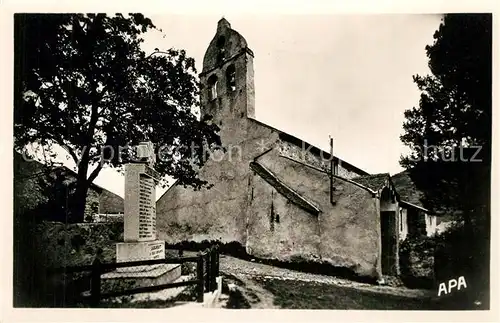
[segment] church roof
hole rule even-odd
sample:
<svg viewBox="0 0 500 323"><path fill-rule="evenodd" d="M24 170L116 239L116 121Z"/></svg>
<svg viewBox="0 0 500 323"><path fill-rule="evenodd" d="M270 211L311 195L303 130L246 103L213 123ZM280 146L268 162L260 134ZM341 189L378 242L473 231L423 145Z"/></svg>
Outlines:
<svg viewBox="0 0 500 323"><path fill-rule="evenodd" d="M288 142L302 148L303 147L313 154L317 156L322 156L326 159L330 159L331 154L309 143L304 141L299 138L282 131L262 122L252 118L247 118L253 122L278 132L280 139L284 141ZM332 159L338 162L341 161L342 166L346 169L357 173L369 175L369 173L341 159L334 155Z"/></svg>

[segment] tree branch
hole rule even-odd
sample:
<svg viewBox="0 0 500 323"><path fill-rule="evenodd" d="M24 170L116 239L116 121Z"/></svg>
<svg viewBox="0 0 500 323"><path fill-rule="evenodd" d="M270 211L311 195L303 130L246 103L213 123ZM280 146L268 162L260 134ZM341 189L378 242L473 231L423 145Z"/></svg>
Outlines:
<svg viewBox="0 0 500 323"><path fill-rule="evenodd" d="M86 181L90 184L93 182L100 172L103 167L103 165L102 160L98 165L92 172Z"/></svg>
<svg viewBox="0 0 500 323"><path fill-rule="evenodd" d="M73 159L76 165L77 163L77 166L79 162L78 157L74 151L71 147L67 145L61 140L54 139L56 142L58 144L63 148L70 154Z"/></svg>

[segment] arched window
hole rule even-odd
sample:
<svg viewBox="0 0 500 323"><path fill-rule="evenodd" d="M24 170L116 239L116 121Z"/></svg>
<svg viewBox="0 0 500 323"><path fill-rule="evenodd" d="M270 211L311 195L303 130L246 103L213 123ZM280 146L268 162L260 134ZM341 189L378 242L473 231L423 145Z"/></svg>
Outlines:
<svg viewBox="0 0 500 323"><path fill-rule="evenodd" d="M230 91L231 92L236 90L236 78L235 67L234 65L230 65L226 70L226 82L228 91Z"/></svg>
<svg viewBox="0 0 500 323"><path fill-rule="evenodd" d="M208 91L209 101L215 100L217 97L217 81L218 83L217 76L215 75L213 75L209 77L208 82Z"/></svg>

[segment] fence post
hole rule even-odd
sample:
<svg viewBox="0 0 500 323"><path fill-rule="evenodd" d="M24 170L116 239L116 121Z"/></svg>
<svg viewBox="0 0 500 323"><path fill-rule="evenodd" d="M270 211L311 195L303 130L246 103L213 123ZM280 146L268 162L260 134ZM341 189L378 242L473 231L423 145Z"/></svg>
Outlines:
<svg viewBox="0 0 500 323"><path fill-rule="evenodd" d="M99 305L100 301L101 291L101 261L97 257L93 262L92 266L91 277L91 306L95 307Z"/></svg>
<svg viewBox="0 0 500 323"><path fill-rule="evenodd" d="M211 250L211 291L213 291L217 289L217 283L216 276L217 278L216 271L216 258L217 250L215 245Z"/></svg>
<svg viewBox="0 0 500 323"><path fill-rule="evenodd" d="M215 258L216 259L215 264L215 275L217 278L220 274L220 252L219 247L220 246L216 245L216 249Z"/></svg>
<svg viewBox="0 0 500 323"><path fill-rule="evenodd" d="M205 288L205 292L210 292L211 290L211 266L210 262L211 258L211 249L206 249L205 261L206 265L206 273Z"/></svg>
<svg viewBox="0 0 500 323"><path fill-rule="evenodd" d="M204 294L204 286L203 267L203 256L200 252L197 261L197 278L198 282L197 291L197 302L203 302Z"/></svg>

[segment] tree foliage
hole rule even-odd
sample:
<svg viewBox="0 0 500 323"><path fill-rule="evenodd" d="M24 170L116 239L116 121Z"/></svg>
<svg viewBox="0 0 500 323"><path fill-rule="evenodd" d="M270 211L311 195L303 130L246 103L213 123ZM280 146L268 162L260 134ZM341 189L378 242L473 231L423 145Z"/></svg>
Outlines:
<svg viewBox="0 0 500 323"><path fill-rule="evenodd" d="M197 177L196 169L203 164L203 158L199 158L201 149L191 149L193 144L197 146L220 144L216 126L205 120L199 121L192 110L199 107L197 78L194 59L187 56L184 50L171 49L147 55L141 48L142 34L156 28L150 19L138 14L108 16L104 14L16 14L15 19L15 43L16 53L14 131L16 148L21 149L32 142L50 148L56 145L63 147L77 165L78 180L75 192L70 202L71 221L81 222L87 189L104 166L119 167L123 162L118 148L136 144L145 139L151 140L157 149L162 147L155 169L162 175L169 175L178 179L180 184L201 188L208 183Z"/></svg>
<svg viewBox="0 0 500 323"><path fill-rule="evenodd" d="M428 208L449 212L455 211L467 218L473 213L486 214L489 201L489 185L491 150L492 72L492 22L490 14L446 14L434 36L434 44L425 46L432 75L415 75L413 79L421 92L419 106L405 111L404 133L401 137L402 142L411 148L411 153L401 159L401 165L410 170L414 181L427 193L426 200Z"/></svg>
<svg viewBox="0 0 500 323"><path fill-rule="evenodd" d="M492 97L492 14L446 14L434 36L434 43L426 47L431 75L424 76L416 75L414 81L421 92L419 106L405 112L404 134L400 138L411 150L411 155L401 158L401 164L408 169L414 182L425 193L424 205L434 211L454 215L455 223L450 231L439 237L434 256L436 278L443 280L462 275L466 276L471 285L466 291L465 299L469 306L478 300L488 305L490 237L491 129Z"/></svg>

